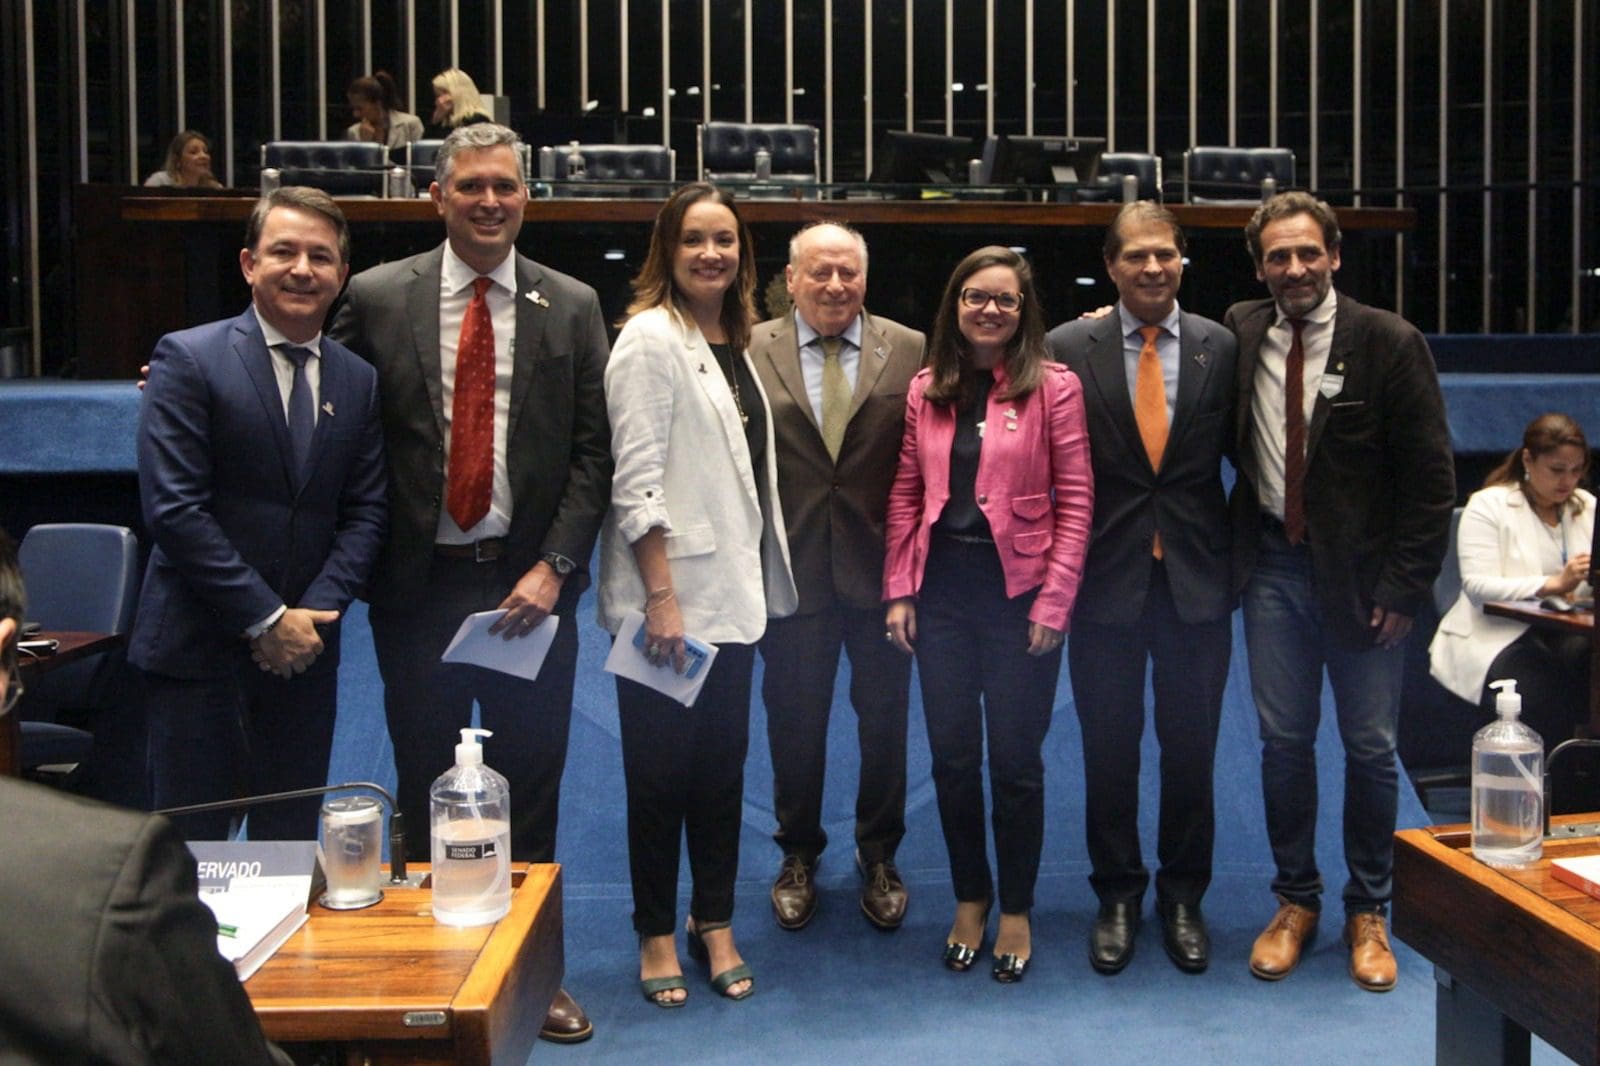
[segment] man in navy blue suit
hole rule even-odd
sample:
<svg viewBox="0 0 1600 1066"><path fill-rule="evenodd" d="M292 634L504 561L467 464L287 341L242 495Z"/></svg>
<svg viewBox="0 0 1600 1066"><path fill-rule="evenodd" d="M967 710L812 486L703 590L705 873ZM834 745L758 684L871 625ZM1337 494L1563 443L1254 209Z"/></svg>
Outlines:
<svg viewBox="0 0 1600 1066"><path fill-rule="evenodd" d="M128 656L145 674L149 712L149 766L153 803L159 808L325 784L335 718L339 618L364 586L386 531L385 477L375 372L368 363L321 334L322 323L348 272L349 238L345 218L329 196L316 190L289 187L262 199L251 215L239 263L252 292L252 306L237 317L166 335L156 345L140 419L138 459L143 518L154 542ZM318 799L258 806L249 816L250 835L257 840L314 837ZM226 835L228 814L185 817L180 826L191 839Z"/></svg>

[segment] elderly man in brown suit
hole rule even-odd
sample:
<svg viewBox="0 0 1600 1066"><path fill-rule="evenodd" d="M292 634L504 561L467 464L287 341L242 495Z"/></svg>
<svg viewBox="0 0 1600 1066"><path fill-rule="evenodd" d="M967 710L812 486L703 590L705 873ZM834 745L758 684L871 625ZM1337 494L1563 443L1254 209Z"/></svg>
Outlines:
<svg viewBox="0 0 1600 1066"><path fill-rule="evenodd" d="M897 929L906 913L907 893L893 860L904 831L906 732L910 661L884 640L881 602L885 508L900 449L907 385L923 360L924 335L864 311L868 250L859 232L828 221L801 230L791 241L786 282L794 312L755 327L750 350L770 402L775 434L779 490L800 604L793 617L771 621L760 645L765 667L763 690L774 775L775 839L785 854L771 894L776 921L785 929L800 929L813 917L817 903L814 874L827 840L821 821L828 723L841 646L850 657L851 701L856 712L861 764L856 806L856 864L862 877L861 908L870 922L882 929Z"/></svg>

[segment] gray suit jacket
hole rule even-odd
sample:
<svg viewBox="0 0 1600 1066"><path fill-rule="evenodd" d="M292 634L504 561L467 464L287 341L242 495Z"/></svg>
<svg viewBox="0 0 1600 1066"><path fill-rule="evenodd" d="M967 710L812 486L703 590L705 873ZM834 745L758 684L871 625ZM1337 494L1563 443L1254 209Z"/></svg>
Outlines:
<svg viewBox="0 0 1600 1066"><path fill-rule="evenodd" d="M749 349L769 401L775 434L779 490L801 615L839 603L861 609L881 609L885 512L903 435L907 386L924 359L925 335L863 311L861 357L849 420L837 463L829 456L802 376L794 314L756 325Z"/></svg>
<svg viewBox="0 0 1600 1066"><path fill-rule="evenodd" d="M568 612L588 582L587 567L609 499L612 467L603 378L610 345L593 288L517 254L516 329L506 456L513 506L506 556L513 567L525 572L551 551L576 562L580 570L564 583L558 610ZM444 244L431 251L366 270L351 279L328 333L377 367L389 477L390 533L370 584L370 602L382 607L413 603L426 582L445 491L444 444L446 419L442 399L438 321Z"/></svg>
<svg viewBox="0 0 1600 1066"><path fill-rule="evenodd" d="M1177 395L1168 440L1159 471L1152 468L1140 436L1127 381L1120 317L1115 312L1099 320L1079 319L1059 326L1046 337L1054 358L1070 367L1083 383L1095 484L1093 534L1075 609L1077 617L1101 624L1128 624L1140 617L1148 588L1152 535L1159 530L1173 599L1181 619L1191 624L1218 619L1230 614L1236 600L1230 585L1230 521L1220 473L1222 457L1232 449L1237 344L1232 334L1210 319L1180 311L1179 329L1180 359Z"/></svg>
<svg viewBox="0 0 1600 1066"><path fill-rule="evenodd" d="M216 921L198 897L195 863L174 828L164 818L108 807L14 779L0 777L0 809L5 811L6 831L0 834L0 911L7 928L0 940L0 1063L159 1065L163 1066L288 1063L288 1057L266 1040L233 968L216 950Z"/></svg>

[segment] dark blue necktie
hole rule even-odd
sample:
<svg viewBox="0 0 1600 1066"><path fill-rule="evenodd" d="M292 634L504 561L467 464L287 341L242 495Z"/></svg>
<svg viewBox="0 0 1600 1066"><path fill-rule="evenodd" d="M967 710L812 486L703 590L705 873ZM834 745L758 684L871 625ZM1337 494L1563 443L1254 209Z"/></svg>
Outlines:
<svg viewBox="0 0 1600 1066"><path fill-rule="evenodd" d="M315 406L306 371L306 362L314 353L308 348L284 344L281 350L294 366L294 374L289 399L287 420L296 480L304 478L315 427Z"/></svg>

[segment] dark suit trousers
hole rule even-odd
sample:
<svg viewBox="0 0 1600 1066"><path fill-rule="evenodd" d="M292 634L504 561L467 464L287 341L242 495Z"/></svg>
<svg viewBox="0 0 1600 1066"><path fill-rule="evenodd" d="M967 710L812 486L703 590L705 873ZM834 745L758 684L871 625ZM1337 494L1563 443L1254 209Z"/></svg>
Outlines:
<svg viewBox="0 0 1600 1066"><path fill-rule="evenodd" d="M1102 902L1140 900L1150 879L1141 858L1138 822L1141 743L1145 720L1146 662L1151 664L1155 728L1160 747L1157 899L1164 903L1199 904L1210 882L1214 834L1213 767L1222 698L1231 651L1232 617L1187 625L1177 614L1164 564L1153 559L1151 577L1142 615L1130 625L1104 625L1076 619L1068 642L1068 663L1082 735L1085 769L1087 845L1092 864L1091 885Z"/></svg>
<svg viewBox="0 0 1600 1066"><path fill-rule="evenodd" d="M483 668L438 661L466 615L498 607L519 577L503 561L488 563L434 557L427 586L413 608L372 607L369 614L384 691L385 710L398 776L398 798L407 820L409 858L422 862L429 859L429 788L434 780L453 765L459 730L472 725L472 705L476 700L482 727L495 734L484 742L484 761L509 780L512 859L519 862L554 862L561 781L567 751L578 641L576 621L564 616L539 676L532 682Z"/></svg>
<svg viewBox="0 0 1600 1066"><path fill-rule="evenodd" d="M1051 723L1061 652L1032 657L1027 651L1032 591L1008 600L997 550L992 543L969 544L934 535L917 609L916 655L940 815L957 901L993 900L994 892L987 855L983 777L985 740L987 744L1001 912L1016 914L1030 910L1042 849L1044 813L1044 766L1041 747Z"/></svg>
<svg viewBox="0 0 1600 1066"><path fill-rule="evenodd" d="M243 796L326 785L336 715L337 677L334 669L287 679L265 671L241 654L235 676L203 680L180 679L152 673L144 674L149 746L147 766L153 810ZM255 840L315 840L322 797L270 803L239 812L223 811L189 815L173 820L189 840L224 839L234 818L248 816L248 836Z"/></svg>
<svg viewBox="0 0 1600 1066"><path fill-rule="evenodd" d="M755 646L723 643L692 709L632 680L617 678L618 704L626 791L629 859L634 905L633 925L639 936L673 935L677 929L676 906L681 840L687 845L693 885L689 913L699 922L727 922L733 915L742 817L744 766L748 748L749 712Z"/></svg>
<svg viewBox="0 0 1600 1066"><path fill-rule="evenodd" d="M884 611L880 606L865 610L835 605L819 612L771 621L759 645L765 668L762 690L774 776L774 806L779 827L773 837L786 854L797 854L813 863L828 844L821 822L828 726L840 649L847 650L851 670L850 698L857 717L860 768L856 805L855 841L865 862L892 862L905 831L906 745L910 660L884 639Z"/></svg>

